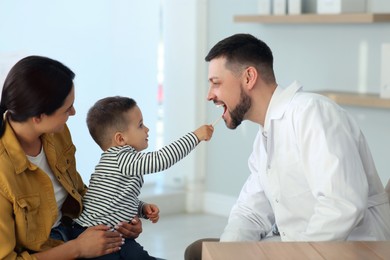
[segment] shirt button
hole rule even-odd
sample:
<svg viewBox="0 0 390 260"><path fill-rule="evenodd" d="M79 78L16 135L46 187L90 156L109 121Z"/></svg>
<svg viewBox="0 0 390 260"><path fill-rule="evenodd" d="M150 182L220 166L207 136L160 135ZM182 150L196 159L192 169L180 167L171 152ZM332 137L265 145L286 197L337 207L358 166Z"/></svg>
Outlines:
<svg viewBox="0 0 390 260"><path fill-rule="evenodd" d="M282 236L286 236L285 232L282 232Z"/></svg>
<svg viewBox="0 0 390 260"><path fill-rule="evenodd" d="M277 199L274 200L276 201L274 202L279 203L279 200Z"/></svg>
<svg viewBox="0 0 390 260"><path fill-rule="evenodd" d="M72 193L75 194L77 192L73 189L72 188Z"/></svg>
<svg viewBox="0 0 390 260"><path fill-rule="evenodd" d="M60 180L62 178L58 175L57 174L57 179Z"/></svg>

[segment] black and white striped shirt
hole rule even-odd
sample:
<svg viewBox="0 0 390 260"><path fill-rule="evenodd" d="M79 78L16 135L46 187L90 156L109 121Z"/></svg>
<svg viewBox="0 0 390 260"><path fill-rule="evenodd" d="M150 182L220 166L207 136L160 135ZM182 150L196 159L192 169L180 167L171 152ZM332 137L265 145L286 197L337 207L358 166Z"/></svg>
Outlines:
<svg viewBox="0 0 390 260"><path fill-rule="evenodd" d="M122 221L129 221L137 215L142 215L142 207L144 203L138 199L143 182L143 175L162 171L172 166L191 152L195 148L199 141L194 133L189 133L176 141L155 152L137 152L132 146L123 146L111 147L107 151L103 152L99 164L95 167L95 171L91 176L88 190L83 199L83 212L75 221L80 225L86 227L102 224L109 225L113 227Z"/></svg>

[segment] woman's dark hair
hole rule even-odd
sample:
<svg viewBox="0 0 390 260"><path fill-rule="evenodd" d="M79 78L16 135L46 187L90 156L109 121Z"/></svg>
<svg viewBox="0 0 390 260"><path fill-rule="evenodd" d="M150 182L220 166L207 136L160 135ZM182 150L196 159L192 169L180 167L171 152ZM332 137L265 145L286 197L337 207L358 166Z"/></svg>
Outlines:
<svg viewBox="0 0 390 260"><path fill-rule="evenodd" d="M5 80L2 91L0 105L0 138L3 134L5 125L4 118L4 114L7 110L7 116L10 120L18 122L24 122L29 118L43 114L50 115L54 113L57 109L61 107L72 88L75 75L68 67L58 61L46 57L38 56L29 56L20 60L12 67Z"/></svg>
<svg viewBox="0 0 390 260"><path fill-rule="evenodd" d="M108 97L98 100L89 110L87 116L87 125L90 133L95 142L103 149L110 143L112 136L111 137L112 131L125 131L127 128L129 123L124 115L127 112L132 109L137 105L136 101L131 98L119 96L111 96L113 97Z"/></svg>

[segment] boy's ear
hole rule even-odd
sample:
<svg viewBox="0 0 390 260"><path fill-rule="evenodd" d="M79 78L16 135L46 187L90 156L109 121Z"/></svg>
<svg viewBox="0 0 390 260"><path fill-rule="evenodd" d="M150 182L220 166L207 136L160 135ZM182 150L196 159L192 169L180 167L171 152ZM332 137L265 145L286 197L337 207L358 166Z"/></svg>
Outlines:
<svg viewBox="0 0 390 260"><path fill-rule="evenodd" d="M114 136L114 140L115 142L118 146L122 146L126 144L123 136L121 132L116 132Z"/></svg>

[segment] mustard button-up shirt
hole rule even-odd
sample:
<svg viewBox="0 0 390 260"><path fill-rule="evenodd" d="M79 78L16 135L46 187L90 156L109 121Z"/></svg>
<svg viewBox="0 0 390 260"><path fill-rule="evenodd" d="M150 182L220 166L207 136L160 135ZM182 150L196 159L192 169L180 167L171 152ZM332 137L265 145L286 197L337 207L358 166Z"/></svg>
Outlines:
<svg viewBox="0 0 390 260"><path fill-rule="evenodd" d="M58 215L58 211L52 183L47 174L28 160L8 122L6 122L5 133L0 139L0 259L35 259L32 253L45 250L58 245L63 242L48 238ZM82 210L82 197L86 191L86 187L76 169L75 156L75 147L72 142L70 132L65 125L63 132L52 134L43 134L42 139L43 147L50 167L61 185L65 188L69 195L63 205L62 210L63 215L72 218L79 216Z"/></svg>

